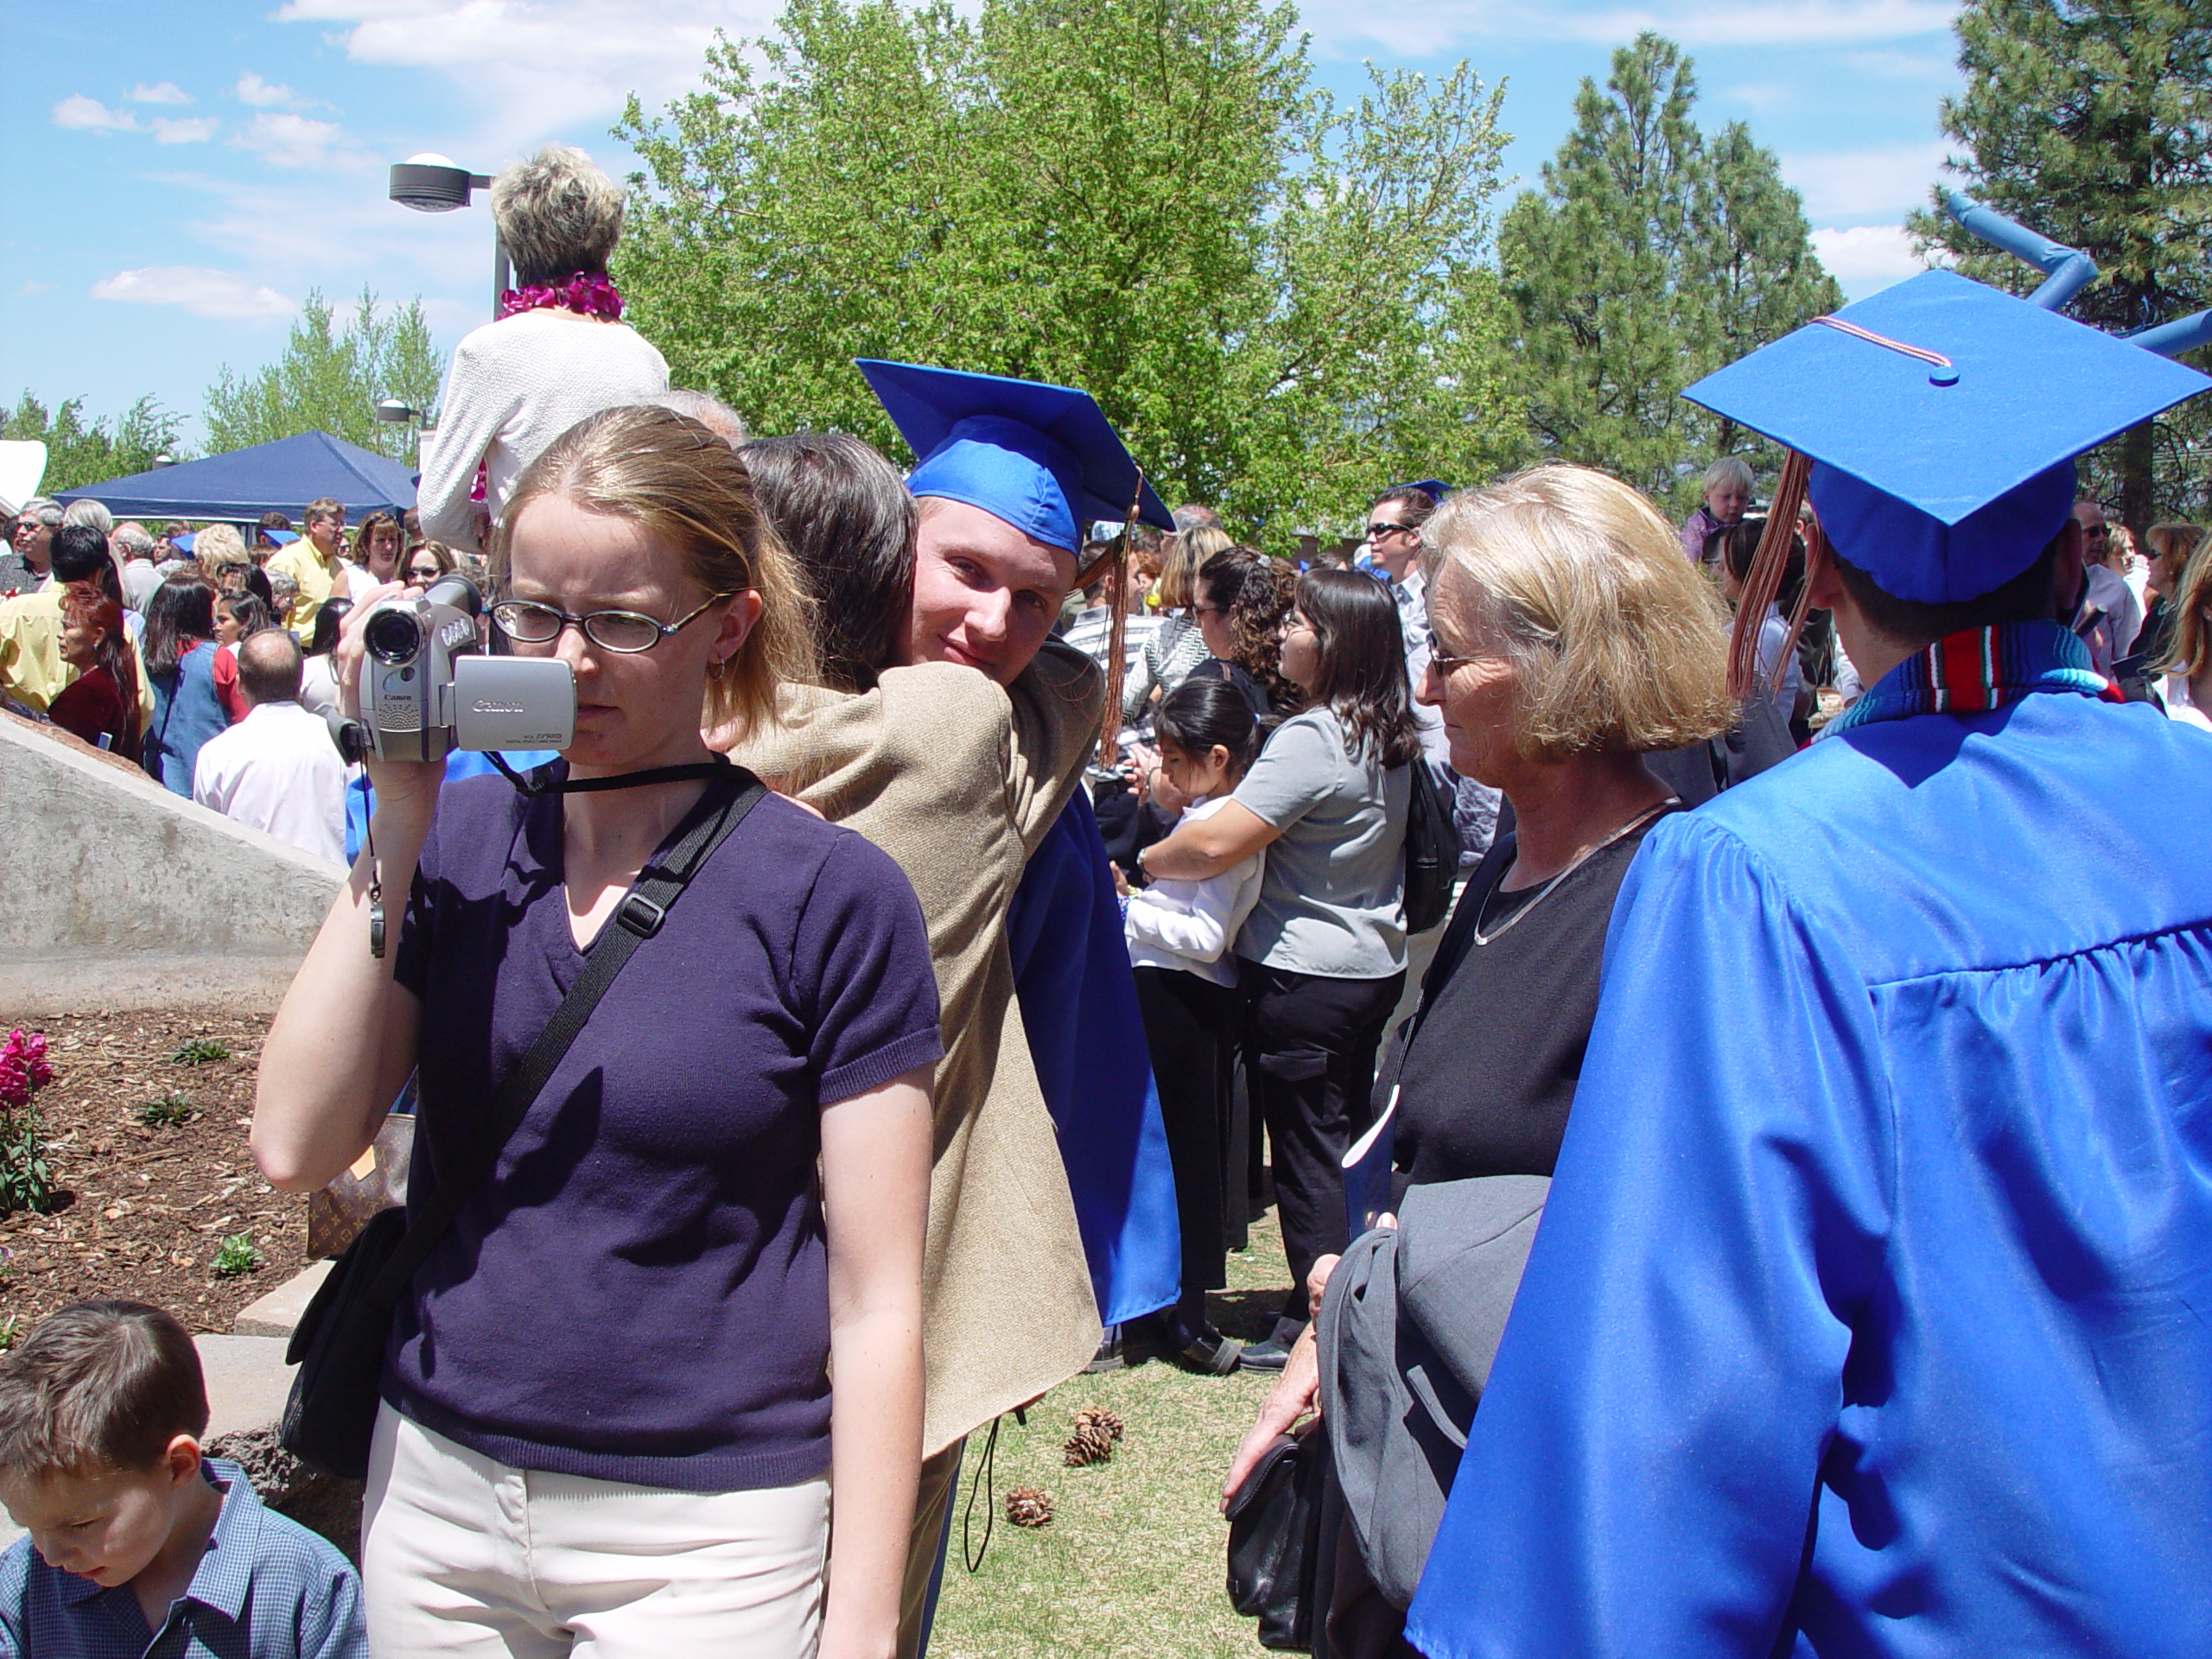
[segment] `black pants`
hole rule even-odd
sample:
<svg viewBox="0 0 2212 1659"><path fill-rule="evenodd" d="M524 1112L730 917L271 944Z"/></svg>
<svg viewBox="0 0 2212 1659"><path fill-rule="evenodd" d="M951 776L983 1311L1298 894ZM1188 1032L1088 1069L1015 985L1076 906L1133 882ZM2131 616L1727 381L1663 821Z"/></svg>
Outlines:
<svg viewBox="0 0 2212 1659"><path fill-rule="evenodd" d="M1294 1283L1283 1313L1302 1321L1307 1312L1306 1279L1318 1256L1343 1251L1350 1237L1343 1194L1342 1155L1372 1122L1370 1101L1378 1051L1387 1021L1403 987L1403 971L1379 979L1356 980L1305 975L1243 961L1239 982L1247 1001L1246 1048L1248 1077L1254 1108L1263 1116L1270 1141L1279 1217Z"/></svg>
<svg viewBox="0 0 2212 1659"><path fill-rule="evenodd" d="M1140 966L1134 972L1176 1185L1181 1247L1181 1281L1184 1295L1225 1287L1224 1166L1227 1148L1229 1060L1241 1020L1240 993L1185 971Z"/></svg>

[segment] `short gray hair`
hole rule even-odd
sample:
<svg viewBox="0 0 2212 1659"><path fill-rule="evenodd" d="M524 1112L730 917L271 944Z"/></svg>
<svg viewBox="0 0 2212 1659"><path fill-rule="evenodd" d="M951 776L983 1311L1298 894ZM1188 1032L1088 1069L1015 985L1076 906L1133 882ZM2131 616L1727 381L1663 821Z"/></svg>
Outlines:
<svg viewBox="0 0 2212 1659"><path fill-rule="evenodd" d="M101 503L87 498L71 502L65 511L62 521L65 524L90 526L105 537L111 532L115 522L110 511Z"/></svg>
<svg viewBox="0 0 2212 1659"><path fill-rule="evenodd" d="M65 511L60 503L51 498L41 496L34 498L24 504L18 516L50 528L59 528L65 521Z"/></svg>
<svg viewBox="0 0 2212 1659"><path fill-rule="evenodd" d="M1748 464L1738 456L1725 456L1713 461L1706 471L1700 493L1701 498L1726 485L1732 485L1749 494L1753 489L1754 475Z"/></svg>
<svg viewBox="0 0 2212 1659"><path fill-rule="evenodd" d="M132 556L150 556L155 545L154 537L143 525L134 521L127 521L118 526L113 537Z"/></svg>
<svg viewBox="0 0 2212 1659"><path fill-rule="evenodd" d="M549 283L578 272L604 272L620 238L624 204L621 191L582 149L550 143L497 176L490 192L497 233L513 262L518 285Z"/></svg>
<svg viewBox="0 0 2212 1659"><path fill-rule="evenodd" d="M701 423L734 448L747 443L750 435L743 418L731 407L707 392L689 389L671 389L645 400L648 404L664 408Z"/></svg>

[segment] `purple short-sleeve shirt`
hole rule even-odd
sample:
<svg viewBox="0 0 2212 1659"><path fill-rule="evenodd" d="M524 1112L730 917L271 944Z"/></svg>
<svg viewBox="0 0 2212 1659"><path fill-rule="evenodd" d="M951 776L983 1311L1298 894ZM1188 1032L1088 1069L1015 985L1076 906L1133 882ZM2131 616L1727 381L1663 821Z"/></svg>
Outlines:
<svg viewBox="0 0 2212 1659"><path fill-rule="evenodd" d="M410 1420L507 1465L693 1491L756 1489L811 1480L828 1468L828 1269L817 1173L820 1109L939 1058L938 1011L925 924L910 884L892 859L862 838L772 795L729 836L610 987L477 1193L418 1273L396 1319L384 1391ZM476 777L445 787L401 931L396 977L422 1000L421 1105L410 1197L426 1197L582 969L564 897L561 798L525 798L499 777Z"/></svg>

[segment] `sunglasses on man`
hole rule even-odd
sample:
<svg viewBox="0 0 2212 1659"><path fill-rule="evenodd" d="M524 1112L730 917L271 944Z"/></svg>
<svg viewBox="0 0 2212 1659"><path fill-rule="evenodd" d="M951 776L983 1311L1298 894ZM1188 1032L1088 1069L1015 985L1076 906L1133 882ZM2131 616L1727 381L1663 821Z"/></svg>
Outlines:
<svg viewBox="0 0 2212 1659"><path fill-rule="evenodd" d="M1416 534L1416 527L1408 524L1382 521L1374 521L1366 525L1366 539L1370 542L1377 541L1392 533Z"/></svg>

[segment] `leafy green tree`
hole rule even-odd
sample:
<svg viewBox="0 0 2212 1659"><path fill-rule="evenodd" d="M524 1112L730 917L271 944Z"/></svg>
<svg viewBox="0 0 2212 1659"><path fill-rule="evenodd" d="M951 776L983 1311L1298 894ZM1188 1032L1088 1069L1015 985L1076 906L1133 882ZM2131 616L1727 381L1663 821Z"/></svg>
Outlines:
<svg viewBox="0 0 2212 1659"><path fill-rule="evenodd" d="M159 457L186 458L179 440L181 417L163 410L151 396L142 397L113 421L85 421L83 397L67 399L51 412L27 390L0 423L0 438L41 441L48 446L48 464L39 488L46 495L151 469Z"/></svg>
<svg viewBox="0 0 2212 1659"><path fill-rule="evenodd" d="M1704 374L1842 303L1840 293L1814 255L1800 198L1781 181L1777 160L1736 123L1709 143L1694 123L1694 67L1674 43L1649 32L1615 53L1605 90L1586 78L1575 99L1576 126L1543 170L1543 190L1524 192L1507 214L1498 240L1503 294L1512 315L1511 390L1524 400L1536 454L1601 467L1677 508L1693 504L1702 468L1717 456L1771 449L1754 435L1681 400L1679 391Z"/></svg>
<svg viewBox="0 0 2212 1659"><path fill-rule="evenodd" d="M207 392L204 419L212 451L221 453L318 429L397 459L407 458L411 435L409 427L377 422L373 404L391 397L427 412L436 395L443 367L422 313L419 297L404 308L379 308L374 293L365 286L345 328L337 328L334 308L316 290L308 293L279 360L240 378L226 365Z"/></svg>
<svg viewBox="0 0 2212 1659"><path fill-rule="evenodd" d="M1955 20L1965 90L1942 104L1942 129L1963 148L1949 162L1966 194L2095 258L2101 277L2066 308L2076 318L2121 332L2173 320L2212 304L2206 249L2212 241L2212 12L2199 0L1968 0ZM2204 508L2208 414L2190 404L2160 423L2145 423L2092 455L2084 474L2088 487L2118 502L2122 520L2139 530L2166 512ZM1911 223L1924 245L1947 251L1965 273L2024 294L2042 279L2030 266L1987 249L1939 212L1924 212Z"/></svg>
<svg viewBox="0 0 2212 1659"><path fill-rule="evenodd" d="M715 390L764 432L836 425L897 452L895 437L849 360L887 356L1079 385L1097 397L1168 496L1208 499L1281 538L1301 523L1349 515L1381 484L1440 469L1468 475L1505 450L1512 423L1495 394L1496 308L1479 302L1499 156L1498 97L1465 70L1440 82L1378 75L1368 96L1343 109L1314 86L1293 9L1252 0L986 0L976 14L878 0L792 0L770 39L713 47L700 89L650 119L633 99L619 131L642 157L616 271L636 323L667 355L677 381Z"/></svg>

